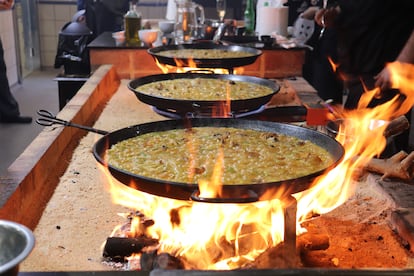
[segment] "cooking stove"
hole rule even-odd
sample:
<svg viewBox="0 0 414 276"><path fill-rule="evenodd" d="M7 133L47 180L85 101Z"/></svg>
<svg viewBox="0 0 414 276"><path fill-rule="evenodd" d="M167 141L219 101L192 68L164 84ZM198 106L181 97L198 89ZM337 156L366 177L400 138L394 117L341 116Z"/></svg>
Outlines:
<svg viewBox="0 0 414 276"><path fill-rule="evenodd" d="M100 217L105 213L112 212L111 206L105 205L105 202L100 195L102 192L102 187L94 187L96 179L94 174L90 175L87 171L87 167L79 160L88 155L80 149L81 152L75 153L73 161L68 161L69 167L67 173L59 180L61 181L56 190L57 201L51 201L51 205L57 204L55 207L65 203L71 205L70 211L64 208L60 210L45 211L45 216L61 212L63 221L56 220L47 224L48 229L55 227L54 223L61 225L60 229L55 229L54 235L48 234L45 241L38 236L39 240L38 245L47 244L52 245L46 257L35 258L35 262L43 261L45 259L51 259L57 256L61 262L68 259L65 252L73 250L75 253L77 245L67 248L58 248L54 251L58 245L68 239L73 238L79 241L85 241L84 236L88 234L88 225L91 221L82 219L84 223L79 224L79 219L87 213L97 214L99 221L98 226L92 226L91 228L101 229L105 226L101 222L106 220ZM244 270L228 271L215 271L214 275L300 275L306 274L313 275L408 275L413 275L414 271L409 268L401 270L379 269L358 269L314 268L294 268L292 269ZM120 274L125 275L131 274L138 275L211 275L214 271L174 271L156 270L151 272L143 271L88 271L80 266L82 271L75 271L55 270L55 272L21 272L20 275L31 275L35 276L50 275L116 275ZM100 121L118 126L113 120L125 115L125 105L129 105L127 101L122 101L119 107L123 111L119 112L113 110L101 116ZM406 226L410 226L409 219L414 216L402 212L405 210L412 210L414 206L408 205L402 206L401 215L392 215L400 219L401 225ZM74 192L63 191L63 194L59 191L63 186L72 187L81 187L81 190L88 190L80 196L66 196L69 194L75 195ZM89 206L86 210L82 202L97 201L98 197L105 206L104 212L101 205L96 210ZM69 220L73 220L77 213L82 215L76 219L76 233L68 232L69 228ZM389 187L395 193L401 192L401 187L392 185L386 182L382 185ZM133 110L130 115L136 120L142 118L142 113L134 111L136 109L126 109L129 111ZM52 236L57 236L66 237L56 243ZM38 161L38 166L45 168L42 160L46 161L48 159L43 158ZM30 187L31 193L37 186L35 181ZM410 233L403 239L410 240L406 238L414 232L411 227ZM93 200L88 200L83 197L93 196ZM407 184L401 183L400 186L407 188ZM81 253L76 257L81 258L85 254ZM86 240L90 248L91 241ZM403 194L411 194L414 192L408 193L402 191ZM48 130L48 138L52 132ZM99 92L96 97L102 97ZM90 169L96 172L96 167ZM100 233L95 233L91 236L96 236ZM68 105L73 108L77 105ZM126 125L131 125L131 122L127 122ZM29 160L33 159L32 153ZM85 147L85 141L81 143ZM52 152L56 156L56 150ZM413 202L407 198L407 202ZM92 262L93 258L87 261ZM18 167L16 163L13 167ZM45 185L41 185L43 190ZM87 144L85 148L89 148Z"/></svg>
<svg viewBox="0 0 414 276"><path fill-rule="evenodd" d="M232 112L224 116L213 116L216 117L222 117L240 119L254 119L266 121L281 122L302 122L306 121L307 113L307 108L303 106L285 106L273 107L269 108L267 105L263 105L255 110L244 111L236 112ZM182 113L178 112L175 110L158 108L152 105L152 110L156 113L164 117L172 119L195 118L212 118L211 111L204 112L200 111Z"/></svg>
<svg viewBox="0 0 414 276"><path fill-rule="evenodd" d="M152 109L157 113L165 117L173 119L192 118L208 118L212 117L211 112L212 111L205 111L199 110L192 112L182 113L178 112L175 110L169 110L158 108L153 106ZM263 105L262 106L255 110L249 111L244 111L232 112L228 114L221 116L221 117L232 118L249 118L250 116L254 116L261 113L267 108ZM220 117L220 116L214 116L216 117Z"/></svg>

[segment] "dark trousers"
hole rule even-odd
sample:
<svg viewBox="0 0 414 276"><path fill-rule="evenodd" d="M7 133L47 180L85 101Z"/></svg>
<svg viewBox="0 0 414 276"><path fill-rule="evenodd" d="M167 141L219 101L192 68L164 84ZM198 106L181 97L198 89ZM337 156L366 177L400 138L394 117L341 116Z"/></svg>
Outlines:
<svg viewBox="0 0 414 276"><path fill-rule="evenodd" d="M19 115L19 108L17 102L11 93L7 76L7 70L6 65L4 59L4 51L2 43L0 38L0 117L14 117Z"/></svg>
<svg viewBox="0 0 414 276"><path fill-rule="evenodd" d="M320 28L317 28L308 43L313 47L313 50L307 50L305 57L305 62L303 66L303 76L317 91L319 97L325 101L330 99L334 101L335 104L341 104L343 95L343 82L334 70L328 58L336 62L337 58L337 43L336 32L332 30L326 30L323 37L320 39Z"/></svg>

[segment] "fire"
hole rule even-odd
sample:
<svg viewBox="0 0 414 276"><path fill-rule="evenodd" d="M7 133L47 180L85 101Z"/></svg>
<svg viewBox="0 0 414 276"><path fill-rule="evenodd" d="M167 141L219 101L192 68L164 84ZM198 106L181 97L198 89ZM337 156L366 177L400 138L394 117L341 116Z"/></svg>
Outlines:
<svg viewBox="0 0 414 276"><path fill-rule="evenodd" d="M108 171L101 166L102 170L106 175L110 190L114 203L132 209L138 208L143 213L154 220L155 224L146 229L147 233L128 233L129 236L137 236L143 234L159 240L161 252L165 252L185 258L186 262L194 268L203 269L234 269L239 267L244 263L251 261L259 254L268 248L274 246L283 241L284 225L283 214L281 202L277 199L265 202L261 201L250 204L217 204L175 200L156 196L132 189L120 183L111 177ZM130 231L142 231L142 229L133 222ZM112 234L119 234L119 227ZM209 196L205 192L202 196Z"/></svg>
<svg viewBox="0 0 414 276"><path fill-rule="evenodd" d="M200 197L214 198L223 196L222 195L222 190L221 192L222 186L221 177L222 177L224 169L224 154L222 149L220 149L218 155L217 162L215 163L215 167L213 171L212 178L210 181L204 180L202 180L198 183L200 191Z"/></svg>
<svg viewBox="0 0 414 276"><path fill-rule="evenodd" d="M184 73L188 72L201 73L228 74L229 74L229 70L228 69L218 68L199 68L197 64L194 60L190 58L185 61L178 59L175 58L174 61L176 65L176 66L166 64L162 64L157 60L155 60L156 64L161 70L164 74L169 73ZM233 69L233 74L242 74L244 70L242 67L238 67Z"/></svg>
<svg viewBox="0 0 414 276"><path fill-rule="evenodd" d="M345 202L354 191L352 176L356 169L362 166L372 158L380 154L384 149L386 145L386 139L383 134L387 124L379 125L372 132L372 126L373 122L380 120L387 122L407 113L414 104L414 65L392 62L386 66L392 77L392 87L400 89L401 93L405 96L403 100L398 96L385 103L373 108L367 108L368 102L374 97L380 93L379 89L365 92L359 103L358 110L342 111L344 118L351 124L344 124L336 138L345 147L345 155L343 161L326 175L322 176L314 182L313 188L296 195L298 202L298 217L304 219L308 213L315 212L321 214L329 212Z"/></svg>
<svg viewBox="0 0 414 276"><path fill-rule="evenodd" d="M144 234L159 240L159 252L166 252L184 259L188 267L194 269L236 269L253 260L262 252L284 241L285 219L283 201L278 199L240 204L222 203L218 204L176 200L152 195L132 189L118 182L103 167L114 203L133 209L137 209L154 220L154 225L145 229L135 226L131 231L145 231L134 235ZM300 228L300 223L311 213L325 214L344 203L353 193L355 186L353 175L357 168L363 165L371 158L381 153L386 145L386 139L383 134L387 124L376 126L375 131L371 131L372 121L379 119L389 121L407 112L413 106L414 96L414 88L412 84L414 77L414 67L393 62L387 66L393 75L393 87L398 87L407 96L403 102L397 97L377 107L369 109L365 105L371 98L380 92L376 90L367 92L361 100L359 110L343 111L337 113L343 115L346 122L340 129L337 139L345 147L345 156L339 165L314 181L312 188L294 195L297 201L297 235L306 230ZM225 166L221 151L217 157L215 175L210 181L199 184L200 197L215 197L220 194L221 184L218 180Z"/></svg>

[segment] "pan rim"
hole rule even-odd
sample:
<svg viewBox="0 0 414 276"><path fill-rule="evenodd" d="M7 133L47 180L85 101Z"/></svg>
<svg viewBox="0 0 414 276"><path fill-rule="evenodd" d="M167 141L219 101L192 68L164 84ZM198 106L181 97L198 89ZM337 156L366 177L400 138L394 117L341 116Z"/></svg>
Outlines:
<svg viewBox="0 0 414 276"><path fill-rule="evenodd" d="M251 111L259 108L270 101L272 97L280 92L280 85L273 81L266 79L253 76L225 74L203 73L192 73L176 73L158 74L150 75L135 79L130 81L127 86L136 96L141 101L152 106L159 108L175 110L182 112L191 112L199 110L208 110L213 107L220 106L224 104L228 104L228 100L209 100L187 99L179 99L163 97L152 95L139 91L139 86L153 82L176 79L181 79L208 78L215 79L217 78L256 84L265 86L271 89L271 93L262 96L243 99L231 100L230 105L230 112L242 112L246 110Z"/></svg>
<svg viewBox="0 0 414 276"><path fill-rule="evenodd" d="M226 118L192 118L184 120L172 120L156 121L137 125L125 128L109 133L98 140L93 147L93 153L97 161L109 169L114 177L118 179L113 173L120 173L128 178L139 181L144 181L152 183L155 185L168 186L168 189L175 188L189 193L183 197L171 195L170 198L183 199L188 199L193 191L198 189L198 184L194 183L175 182L134 174L111 165L106 162L102 156L102 150L97 149L104 144L110 146L116 144L108 140L109 138L123 132L127 129L131 135L135 134L140 135L151 132L145 129L155 126L161 128L165 131L179 127L184 129L188 123L194 127L211 126L212 123L217 124L213 126L230 127L238 127L252 129L256 129L262 131L267 131L275 127L278 130L288 130L288 133L284 132L282 134L291 135L303 139L303 133L312 139L318 138L322 140L317 143L312 142L326 149L326 142L329 142L332 149L327 149L333 159L330 165L316 172L300 177L271 182L244 184L223 184L223 189L230 192L238 190L252 190L259 193L261 197L266 190L270 190L274 188L279 188L284 185L298 186L289 188L291 194L299 192L308 188L314 178L336 167L343 158L345 152L343 146L333 138L326 134L315 130L299 126L289 124L274 122ZM154 193L150 191L143 191L160 196L166 195ZM131 137L125 137L126 140ZM308 182L303 185L302 182Z"/></svg>
<svg viewBox="0 0 414 276"><path fill-rule="evenodd" d="M256 48L237 45L225 45L212 42L197 42L199 43L174 45L164 45L148 49L147 52L156 60L161 63L174 66L187 67L196 64L200 68L217 68L232 69L236 67L249 65L255 62L258 57L262 55L262 51ZM231 51L244 51L252 54L251 56L230 58L200 58L170 57L159 54L160 52L168 50L175 50L178 49L225 49Z"/></svg>

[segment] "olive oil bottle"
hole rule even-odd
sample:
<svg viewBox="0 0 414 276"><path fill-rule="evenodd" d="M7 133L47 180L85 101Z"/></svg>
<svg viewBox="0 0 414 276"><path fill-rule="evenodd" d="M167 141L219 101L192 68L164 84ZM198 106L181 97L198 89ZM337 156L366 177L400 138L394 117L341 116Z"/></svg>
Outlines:
<svg viewBox="0 0 414 276"><path fill-rule="evenodd" d="M129 5L130 6L128 11L125 15L124 17L125 31L125 35L126 43L129 45L135 45L139 44L139 40L138 31L141 29L142 19L140 12L137 10L135 1L131 1Z"/></svg>

